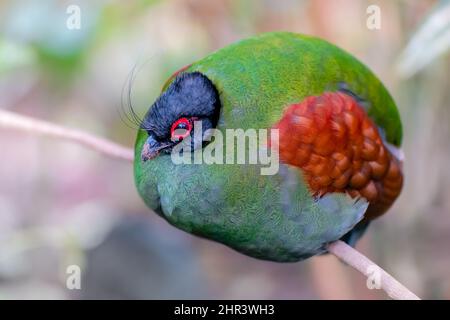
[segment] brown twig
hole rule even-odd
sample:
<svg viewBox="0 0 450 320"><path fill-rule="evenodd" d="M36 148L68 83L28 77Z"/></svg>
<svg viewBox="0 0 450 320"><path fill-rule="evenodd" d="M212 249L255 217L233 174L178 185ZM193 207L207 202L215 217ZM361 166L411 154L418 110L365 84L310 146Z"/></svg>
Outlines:
<svg viewBox="0 0 450 320"><path fill-rule="evenodd" d="M420 300L420 298L413 293L385 271L365 256L353 248L342 241L338 240L328 245L328 251L350 266L363 274L367 277L371 276L375 276L379 282L379 286L393 299L400 300ZM376 271L377 275L374 274Z"/></svg>
<svg viewBox="0 0 450 320"><path fill-rule="evenodd" d="M66 140L81 144L110 157L126 160L132 162L134 158L134 154L133 150L119 145L103 138L98 137L76 129L72 129L17 114L0 109L0 128L13 129L30 132ZM401 284L390 275L366 257L353 248L341 241L332 242L328 247L328 251L346 263L366 276L370 276L375 267L379 274L380 286L392 299L419 299L416 295Z"/></svg>
<svg viewBox="0 0 450 320"><path fill-rule="evenodd" d="M132 149L124 147L106 139L75 129L68 128L40 120L35 119L0 109L0 128L13 129L62 139L78 143L102 153L107 156L132 162L134 159L134 153Z"/></svg>

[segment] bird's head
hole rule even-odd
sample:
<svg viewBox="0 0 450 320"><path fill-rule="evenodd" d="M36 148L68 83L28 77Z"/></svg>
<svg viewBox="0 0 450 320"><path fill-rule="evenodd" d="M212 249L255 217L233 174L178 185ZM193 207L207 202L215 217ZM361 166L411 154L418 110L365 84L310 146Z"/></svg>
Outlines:
<svg viewBox="0 0 450 320"><path fill-rule="evenodd" d="M190 73L180 73L168 87L153 104L144 118L141 127L147 132L148 136L141 152L141 160L146 161L155 157L162 152L170 153L173 147L187 138L191 136L191 142L193 146L202 145L200 141L194 141L200 137L194 137L194 122L201 122L202 134L199 139L202 139L203 133L210 129L215 128L218 121L220 110L220 101L218 92L212 82L205 76L197 71Z"/></svg>

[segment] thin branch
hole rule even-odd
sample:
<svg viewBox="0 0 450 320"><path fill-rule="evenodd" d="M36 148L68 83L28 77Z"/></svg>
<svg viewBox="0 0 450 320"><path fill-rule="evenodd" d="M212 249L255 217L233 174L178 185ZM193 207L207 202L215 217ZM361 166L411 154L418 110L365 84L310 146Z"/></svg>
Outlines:
<svg viewBox="0 0 450 320"><path fill-rule="evenodd" d="M378 266L373 262L355 249L348 245L342 241L338 240L328 245L328 251L350 266L362 273L367 277L374 275L374 272L378 272L378 278L380 287L393 299L400 300L420 300L420 298L413 293L385 271Z"/></svg>
<svg viewBox="0 0 450 320"><path fill-rule="evenodd" d="M134 159L134 153L132 149L121 146L106 139L98 137L76 129L72 129L17 114L0 109L0 128L13 129L57 138L78 143L100 152L107 156L132 162ZM328 251L346 263L366 276L370 276L375 267L380 273L380 286L392 299L406 299L415 300L420 298L401 284L389 274L359 252L342 241L336 241L328 245Z"/></svg>
<svg viewBox="0 0 450 320"><path fill-rule="evenodd" d="M110 157L132 162L134 159L134 152L132 149L124 147L120 145L103 138L98 137L76 129L67 128L62 126L20 115L0 109L0 128L13 129L22 131L71 141L85 146L102 153Z"/></svg>

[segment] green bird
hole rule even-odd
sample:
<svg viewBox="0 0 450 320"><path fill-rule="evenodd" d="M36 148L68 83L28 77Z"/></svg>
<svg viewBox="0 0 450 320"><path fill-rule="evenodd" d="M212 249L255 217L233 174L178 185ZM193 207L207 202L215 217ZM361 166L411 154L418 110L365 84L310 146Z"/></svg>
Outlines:
<svg viewBox="0 0 450 320"><path fill-rule="evenodd" d="M385 87L369 69L348 53L321 39L287 32L277 32L264 34L237 42L215 52L175 73L164 86L161 94L143 118L136 141L134 170L136 186L146 205L174 226L192 234L217 241L255 258L284 262L298 261L325 252L328 243L341 239L353 245L363 233L371 220L386 212L401 192L403 181L401 152L402 126L396 105ZM232 128L239 131L267 129L271 138L265 146L280 162L275 174L262 174L263 161L239 163L234 149L220 145L220 136L225 137ZM176 162L173 154L188 155L187 160L207 151L231 161ZM195 134L197 123L201 123L200 134ZM244 151L251 152L250 143L246 143ZM258 143L264 140L258 136Z"/></svg>

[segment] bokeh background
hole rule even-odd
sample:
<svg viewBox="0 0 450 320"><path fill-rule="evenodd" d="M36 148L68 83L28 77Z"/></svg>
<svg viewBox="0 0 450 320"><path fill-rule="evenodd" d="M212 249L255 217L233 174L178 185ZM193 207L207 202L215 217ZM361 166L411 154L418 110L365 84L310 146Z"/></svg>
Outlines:
<svg viewBox="0 0 450 320"><path fill-rule="evenodd" d="M132 104L141 116L156 98L165 79L177 69L233 41L267 31L284 30L315 35L328 40L347 50L368 65L389 88L399 107L404 125L405 185L402 195L388 214L374 222L357 248L375 261L422 298L450 299L450 60L447 50L450 45L450 1L419 0L415 1L303 0L240 0L38 1L0 1L0 108L92 132L132 147L136 131L123 117L123 90L127 91L131 72L135 69L135 78L132 82ZM363 276L329 256L316 257L302 263L280 264L256 260L237 253L219 244L196 238L173 228L146 208L135 191L131 164L104 157L81 146L0 129L0 299L158 298L337 299L385 299L386 295L380 290L368 290ZM80 265L82 280L81 290L70 290L66 287L67 265ZM81 30L70 30L66 27L67 7L74 4L81 8ZM366 26L367 6L376 4L381 10L381 29L371 30Z"/></svg>

